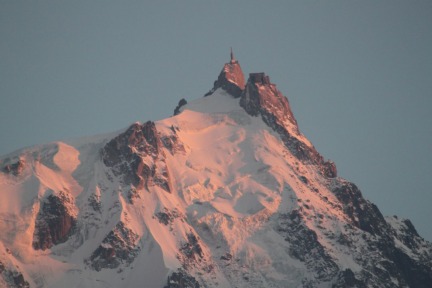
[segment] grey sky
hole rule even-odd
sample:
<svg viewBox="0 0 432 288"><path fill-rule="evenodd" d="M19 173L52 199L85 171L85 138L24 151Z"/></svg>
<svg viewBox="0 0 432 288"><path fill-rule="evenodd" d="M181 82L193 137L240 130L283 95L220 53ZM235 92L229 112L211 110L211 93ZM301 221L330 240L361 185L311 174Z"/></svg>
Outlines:
<svg viewBox="0 0 432 288"><path fill-rule="evenodd" d="M170 116L179 99L184 97L189 100L200 97L209 90L228 57L231 45L245 73L265 71L289 99L301 130L325 157L335 161L340 175L356 183L368 199L377 204L384 214L410 218L423 236L432 241L432 166L432 1L396 1L385 1L68 1L0 1L0 155L22 147L57 140L114 131L136 121L157 120Z"/></svg>

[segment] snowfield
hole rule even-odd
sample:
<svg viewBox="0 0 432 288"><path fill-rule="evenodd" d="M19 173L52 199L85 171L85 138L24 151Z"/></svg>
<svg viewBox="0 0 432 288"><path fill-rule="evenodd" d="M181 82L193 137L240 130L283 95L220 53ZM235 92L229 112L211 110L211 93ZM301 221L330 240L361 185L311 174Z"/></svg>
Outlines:
<svg viewBox="0 0 432 288"><path fill-rule="evenodd" d="M240 105L240 100L219 87L209 96L192 101L181 107L179 115L153 123L136 123L124 130L112 134L55 143L24 149L1 159L0 188L0 287L270 287L410 287L417 282L399 271L403 270L392 253L403 253L413 263L412 273L427 282L431 278L432 246L421 238L405 220L393 218L384 219L375 206L363 198L355 185L333 175L327 176L324 159L299 157L315 151L313 145L299 132L295 120L288 117L276 120L287 132L272 129L263 117L251 115ZM257 85L259 93L278 95L274 87ZM283 133L302 144L291 149ZM285 111L271 104L268 111L286 115ZM383 246L394 252L385 252Z"/></svg>

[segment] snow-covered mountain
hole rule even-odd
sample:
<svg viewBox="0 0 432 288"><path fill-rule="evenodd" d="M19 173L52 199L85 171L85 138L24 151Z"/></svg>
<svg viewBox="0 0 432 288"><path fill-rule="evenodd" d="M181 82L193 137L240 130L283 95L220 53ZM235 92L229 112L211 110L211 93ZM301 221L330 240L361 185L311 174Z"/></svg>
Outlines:
<svg viewBox="0 0 432 288"><path fill-rule="evenodd" d="M420 237L409 220L383 216L377 207L364 198L356 185L337 176L335 163L324 159L299 130L288 101L264 73L252 73L246 82L239 63L231 55L231 61L224 66L212 89L204 97L187 103L183 98L175 110L175 116L159 121L133 124L125 130L106 135L27 148L2 157L0 163L0 287L432 287L432 245Z"/></svg>

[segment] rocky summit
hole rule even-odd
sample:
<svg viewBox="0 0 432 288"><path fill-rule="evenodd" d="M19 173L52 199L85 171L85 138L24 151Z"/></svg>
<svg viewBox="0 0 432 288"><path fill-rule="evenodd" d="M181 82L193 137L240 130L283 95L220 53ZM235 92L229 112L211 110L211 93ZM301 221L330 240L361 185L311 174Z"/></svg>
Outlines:
<svg viewBox="0 0 432 288"><path fill-rule="evenodd" d="M158 121L138 122L120 132L26 148L1 157L0 168L0 287L299 287L432 287L432 244L422 238L408 219L383 216L377 206L365 199L356 185L338 176L335 163L324 158L300 131L288 100L265 73L250 73L246 82L239 63L231 52L230 61L225 64L212 89L202 98L179 102L172 117Z"/></svg>

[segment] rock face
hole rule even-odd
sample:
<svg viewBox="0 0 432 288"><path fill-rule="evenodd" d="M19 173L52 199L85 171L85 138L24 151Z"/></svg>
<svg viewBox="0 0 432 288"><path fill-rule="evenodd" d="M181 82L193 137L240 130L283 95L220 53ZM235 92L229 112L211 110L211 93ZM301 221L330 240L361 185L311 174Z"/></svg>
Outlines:
<svg viewBox="0 0 432 288"><path fill-rule="evenodd" d="M284 237L285 241L289 242L290 244L289 252L292 257L304 262L310 271L315 274L315 278L320 282L328 282L334 278L338 271L338 266L332 259L320 242L316 232L308 228L302 218L305 216L297 210L294 210L286 214L280 214L279 218L277 231Z"/></svg>
<svg viewBox="0 0 432 288"><path fill-rule="evenodd" d="M11 288L29 288L30 286L28 282L24 279L23 274L16 268L18 267L6 267L6 265L0 261L0 285L5 285L0 287Z"/></svg>
<svg viewBox="0 0 432 288"><path fill-rule="evenodd" d="M353 224L360 229L373 235L388 234L388 226L383 216L376 206L363 198L362 194L355 184L346 181L336 180L332 184L332 191L342 204L344 213L348 216Z"/></svg>
<svg viewBox="0 0 432 288"><path fill-rule="evenodd" d="M123 178L123 183L132 185L138 189L145 187L148 190L150 186L156 185L170 193L170 185L168 171L164 162L164 154L161 149L163 145L156 129L154 122L149 121L143 124L136 123L131 126L124 132L105 145L102 151L102 158L106 166L111 167L114 174ZM156 165L156 161L162 164L163 165ZM166 140L165 143L172 143Z"/></svg>
<svg viewBox="0 0 432 288"><path fill-rule="evenodd" d="M22 171L23 171L25 166L25 162L21 159L17 160L19 161L9 164L5 165L3 168L3 172L9 174L16 176L20 175Z"/></svg>
<svg viewBox="0 0 432 288"><path fill-rule="evenodd" d="M330 178L337 177L337 172L335 164L330 161L324 161L324 159L311 144L305 143L301 138L302 136L299 131L298 126L290 107L288 100L276 87L276 85L270 82L270 78L264 73L250 73L246 87L241 96L240 103L247 113L253 116L260 116L265 123L272 129L279 134L286 147L302 162L318 165L323 175Z"/></svg>
<svg viewBox="0 0 432 288"><path fill-rule="evenodd" d="M98 247L92 254L90 258L87 262L91 267L97 271L99 271L104 268L108 268L110 269L117 268L122 263L128 265L133 262L134 258L138 255L140 248L137 244L138 236L131 229L127 228L123 222L119 222L113 230L106 236Z"/></svg>
<svg viewBox="0 0 432 288"><path fill-rule="evenodd" d="M240 97L245 87L245 81L244 77L243 72L238 61L234 59L232 52L231 55L231 61L225 64L222 70L219 75L218 79L214 82L214 86L209 92L204 95L209 96L213 94L218 88L221 88L227 92L231 95L236 98Z"/></svg>
<svg viewBox="0 0 432 288"><path fill-rule="evenodd" d="M37 250L45 250L50 248L55 245L65 242L71 234L76 224L76 217L73 210L74 200L67 192L60 191L58 194L51 194L41 203L41 207L36 219L35 228L33 239L33 248Z"/></svg>
<svg viewBox="0 0 432 288"><path fill-rule="evenodd" d="M180 112L180 108L188 103L187 102L183 97L179 102L174 111L174 114L173 115L175 116L179 114Z"/></svg>
<svg viewBox="0 0 432 288"><path fill-rule="evenodd" d="M184 272L184 270L180 270L177 272L175 272L171 274L168 278L167 285L163 287L166 288L186 288L184 287L193 288L199 288L201 287L198 281L193 277Z"/></svg>
<svg viewBox="0 0 432 288"><path fill-rule="evenodd" d="M245 92L243 95L240 102L243 108L250 114L254 116L260 115L264 118L272 118L273 122L272 125L277 125L281 126L290 125L296 134L299 134L297 122L293 115L287 98L282 95L280 91L277 90L276 85L271 83L269 76L265 75L265 73L250 73Z"/></svg>

